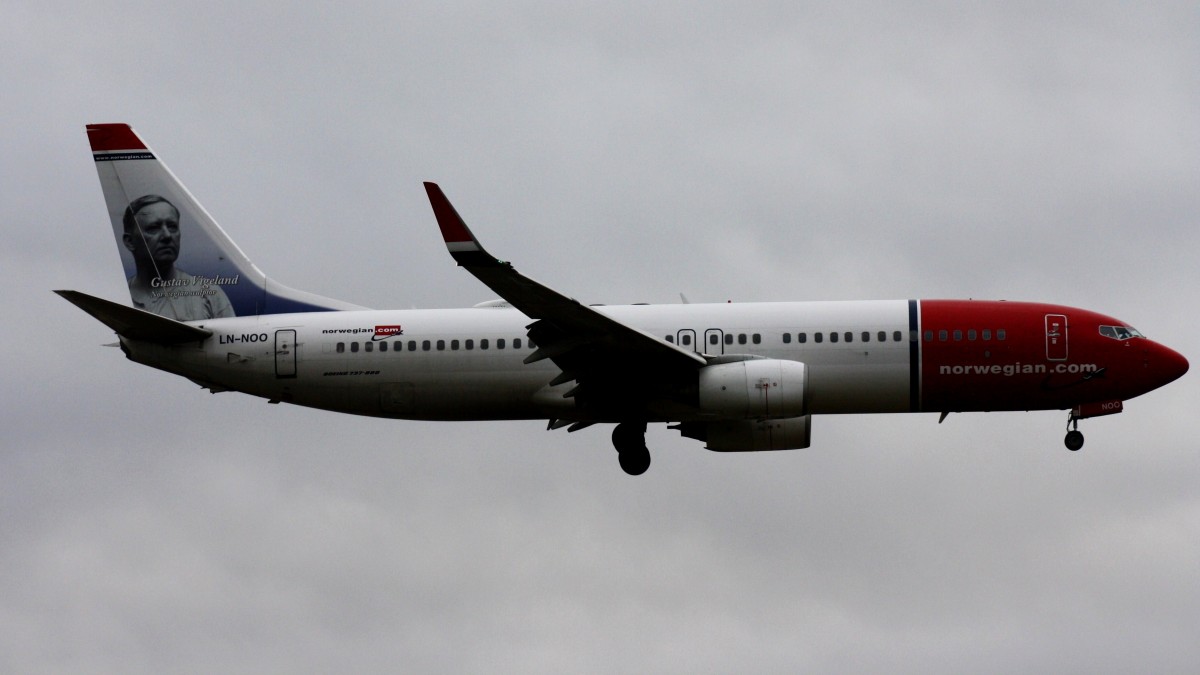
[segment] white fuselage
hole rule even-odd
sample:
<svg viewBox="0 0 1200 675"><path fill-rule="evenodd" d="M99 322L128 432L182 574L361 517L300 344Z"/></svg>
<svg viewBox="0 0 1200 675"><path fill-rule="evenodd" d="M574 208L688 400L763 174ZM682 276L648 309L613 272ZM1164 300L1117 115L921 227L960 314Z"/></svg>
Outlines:
<svg viewBox="0 0 1200 675"><path fill-rule="evenodd" d="M459 420L576 418L574 400L563 396L573 384L548 385L560 372L551 360L524 363L534 350L525 333L531 320L512 308L483 307L464 309L323 312L209 320L191 323L214 332L206 341L167 347L125 341L132 359L184 375L215 390L236 390L277 401L364 415L412 419ZM684 348L712 356L744 354L804 362L810 370L811 413L862 413L910 411L912 362L909 301L649 305L611 306L595 308L617 321Z"/></svg>

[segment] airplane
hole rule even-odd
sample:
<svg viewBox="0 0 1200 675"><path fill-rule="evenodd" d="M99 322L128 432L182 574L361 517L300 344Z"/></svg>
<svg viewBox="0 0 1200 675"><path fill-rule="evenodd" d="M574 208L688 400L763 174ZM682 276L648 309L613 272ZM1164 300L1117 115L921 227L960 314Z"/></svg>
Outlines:
<svg viewBox="0 0 1200 675"><path fill-rule="evenodd" d="M635 476L648 470L647 424L663 424L719 453L809 448L813 416L832 414L938 413L942 422L951 412L1067 410L1066 447L1074 452L1084 445L1079 420L1123 412L1124 402L1180 378L1190 367L1183 355L1142 335L1128 323L1094 311L1046 303L937 299L589 306L525 276L486 250L435 182L423 184L451 258L500 297L471 308L374 310L283 286L259 270L128 124L92 124L87 131L133 307L70 290L54 291L116 332L120 348L129 360L187 378L212 392L238 391L268 400L358 415L417 420L546 420L548 430L610 425L620 467Z"/></svg>

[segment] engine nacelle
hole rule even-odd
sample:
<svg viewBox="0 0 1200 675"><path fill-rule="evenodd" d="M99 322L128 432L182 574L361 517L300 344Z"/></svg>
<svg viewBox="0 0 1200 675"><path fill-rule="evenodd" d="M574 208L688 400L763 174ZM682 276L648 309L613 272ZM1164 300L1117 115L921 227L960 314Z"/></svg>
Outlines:
<svg viewBox="0 0 1200 675"><path fill-rule="evenodd" d="M807 414L808 385L807 368L802 362L770 359L753 359L707 366L699 370L699 407L702 412L712 414L724 419L764 419L801 417Z"/></svg>
<svg viewBox="0 0 1200 675"><path fill-rule="evenodd" d="M740 452L800 449L810 447L811 416L806 415L801 417L759 420L739 420L683 423L677 427L684 436L704 441L707 449L722 452Z"/></svg>

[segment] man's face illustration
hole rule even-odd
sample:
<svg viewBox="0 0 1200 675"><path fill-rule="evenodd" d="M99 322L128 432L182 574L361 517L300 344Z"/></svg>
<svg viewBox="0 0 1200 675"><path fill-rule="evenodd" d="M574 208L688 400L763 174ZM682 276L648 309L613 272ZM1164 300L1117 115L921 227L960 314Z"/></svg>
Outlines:
<svg viewBox="0 0 1200 675"><path fill-rule="evenodd" d="M148 258L154 262L156 268L169 267L174 263L178 256L180 248L180 234L178 214L174 207L165 202L157 202L143 207L134 215L139 231L126 234L126 242L135 257Z"/></svg>

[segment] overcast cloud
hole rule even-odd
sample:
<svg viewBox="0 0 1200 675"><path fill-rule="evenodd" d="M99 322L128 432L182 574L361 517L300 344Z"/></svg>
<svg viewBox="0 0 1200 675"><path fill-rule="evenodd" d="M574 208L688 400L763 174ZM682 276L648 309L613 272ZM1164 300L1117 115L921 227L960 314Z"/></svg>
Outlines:
<svg viewBox="0 0 1200 675"><path fill-rule="evenodd" d="M1088 447L1076 454L1062 448L1065 413L882 416L818 417L810 450L742 455L713 454L661 426L650 429L653 468L636 480L620 472L606 429L548 432L537 422L443 424L356 418L201 390L187 381L125 361L105 328L50 292L59 287L129 301L83 126L93 122L130 122L260 267L285 284L376 308L470 306L493 295L445 254L420 182L436 179L491 250L543 282L590 303L721 301L970 297L1060 302L1116 315L1196 361L1200 196L1200 10L1194 2L1168 3L513 3L7 2L0 11L2 185L0 451L0 672L785 672L1198 672L1200 664L1200 477L1196 441L1200 388L1194 375L1126 404L1125 414L1083 422Z"/></svg>

